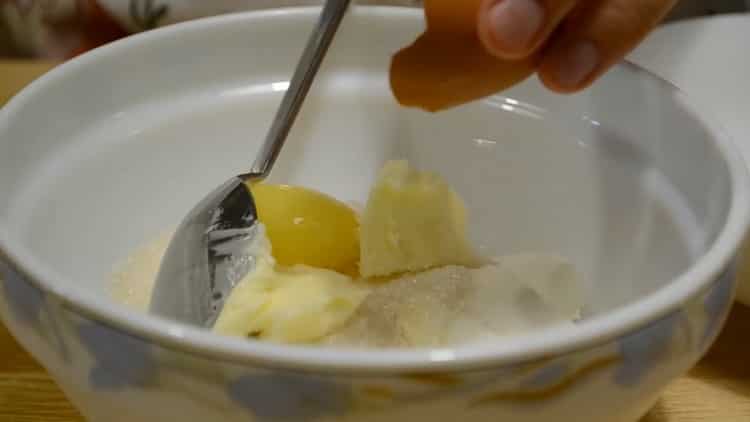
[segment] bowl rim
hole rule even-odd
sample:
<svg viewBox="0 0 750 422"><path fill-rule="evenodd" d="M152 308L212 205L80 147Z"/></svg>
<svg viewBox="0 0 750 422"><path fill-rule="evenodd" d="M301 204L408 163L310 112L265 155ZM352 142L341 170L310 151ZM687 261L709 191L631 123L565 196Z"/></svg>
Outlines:
<svg viewBox="0 0 750 422"><path fill-rule="evenodd" d="M476 370L535 361L604 344L665 317L705 290L730 268L750 225L750 177L740 152L712 117L689 100L680 103L690 111L711 137L711 145L725 163L729 173L732 198L726 221L717 238L704 255L681 275L662 288L632 303L591 319L576 327L555 327L508 338L512 341L479 346L440 349L372 350L279 345L217 335L205 330L134 311L82 289L41 262L28 248L14 244L0 224L0 257L26 281L55 298L57 303L87 318L162 348L229 363L304 371L331 373L391 374L408 372ZM248 25L266 20L297 16L314 19L320 10L319 6L284 8L245 12L193 20L134 35L91 51L56 67L23 89L0 110L0 132L30 99L42 95L49 84L81 68L95 64L99 58L120 54L146 43L153 43L185 32L225 26ZM354 13L393 19L421 19L421 10L409 7L389 6L356 6ZM682 98L687 97L673 84L634 64L626 62L620 65L659 81L667 90Z"/></svg>

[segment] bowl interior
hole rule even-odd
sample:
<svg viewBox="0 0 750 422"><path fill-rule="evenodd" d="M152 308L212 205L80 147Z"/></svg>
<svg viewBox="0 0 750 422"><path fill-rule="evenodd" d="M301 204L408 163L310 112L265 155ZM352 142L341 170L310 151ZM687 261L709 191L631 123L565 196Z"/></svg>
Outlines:
<svg viewBox="0 0 750 422"><path fill-rule="evenodd" d="M390 55L421 32L421 12L395 8L358 8L348 17L273 174L272 180L314 187L344 200L363 202L380 165L389 158L408 158L415 166L440 172L461 194L469 207L471 236L489 256L533 250L560 253L573 259L586 278L588 316L628 304L670 283L706 251L726 222L731 198L729 172L707 130L674 89L627 64L616 69L586 93L561 97L545 91L535 78L491 99L435 115L397 107L387 87L387 69ZM247 170L264 135L315 17L315 10L291 10L238 15L176 26L117 43L67 64L33 86L4 111L0 131L0 226L16 244L27 247L39 260L79 288L109 299L111 268L135 248L172 226L206 193L230 176Z"/></svg>

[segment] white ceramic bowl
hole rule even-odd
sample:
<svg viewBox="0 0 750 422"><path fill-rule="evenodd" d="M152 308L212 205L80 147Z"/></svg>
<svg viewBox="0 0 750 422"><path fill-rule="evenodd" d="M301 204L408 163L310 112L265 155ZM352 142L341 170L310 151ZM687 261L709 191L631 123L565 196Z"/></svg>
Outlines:
<svg viewBox="0 0 750 422"><path fill-rule="evenodd" d="M0 112L0 253L4 258L0 315L22 344L49 370L85 416L94 421L235 420L413 421L420 420L634 422L652 406L661 389L700 359L721 328L733 298L735 255L748 226L748 176L739 154L716 127L669 85L630 65L619 66L588 92L570 97L552 95L533 79L501 95L436 116L396 107L388 90L386 73L390 55L421 31L421 13L413 9L359 7L347 19L272 178L315 187L343 199L362 200L381 162L392 157L407 157L420 167L440 171L468 201L473 239L490 255L528 250L558 252L569 256L586 276L587 306L585 318L578 326L531 333L487 346L438 350L358 351L272 345L227 338L127 310L109 299L109 271L135 247L175 223L200 197L227 177L248 168L316 16L317 9L254 12L180 24L115 43L60 66L25 89Z"/></svg>
<svg viewBox="0 0 750 422"><path fill-rule="evenodd" d="M750 14L734 14L701 19L689 20L664 26L650 36L648 40L631 55L632 60L684 89L693 100L705 104L710 104L713 112L732 138L736 141L746 161L750 158L750 121L747 117L750 106L750 87L746 83L746 76L750 71L750 56L732 53L744 49L750 36ZM745 259L740 263L737 300L750 307L750 241L744 245Z"/></svg>

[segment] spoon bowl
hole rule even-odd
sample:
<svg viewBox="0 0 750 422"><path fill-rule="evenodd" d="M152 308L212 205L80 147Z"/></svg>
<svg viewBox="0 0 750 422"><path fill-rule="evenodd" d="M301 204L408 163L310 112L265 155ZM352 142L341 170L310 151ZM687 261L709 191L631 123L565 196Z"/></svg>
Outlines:
<svg viewBox="0 0 750 422"><path fill-rule="evenodd" d="M213 326L226 298L233 288L254 266L254 256L252 252L252 244L258 229L255 202L245 182L240 177L234 177L211 193L194 207L185 218L171 240L162 262L157 280L152 293L151 311L156 314L195 325Z"/></svg>

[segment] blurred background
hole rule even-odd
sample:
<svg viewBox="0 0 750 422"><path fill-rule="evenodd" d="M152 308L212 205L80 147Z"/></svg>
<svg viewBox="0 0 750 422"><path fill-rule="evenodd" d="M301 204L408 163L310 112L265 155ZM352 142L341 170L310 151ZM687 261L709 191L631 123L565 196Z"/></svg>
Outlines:
<svg viewBox="0 0 750 422"><path fill-rule="evenodd" d="M207 16L244 10L286 6L319 4L321 0L0 0L0 58L39 58L59 60L69 58L103 44L134 33L177 22ZM722 13L733 13L745 11L750 0L682 0L668 20L673 20ZM383 4L418 5L421 0L359 0L361 4Z"/></svg>

